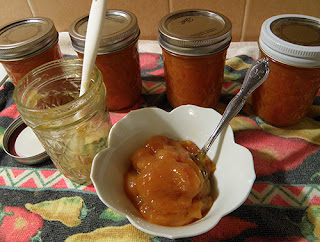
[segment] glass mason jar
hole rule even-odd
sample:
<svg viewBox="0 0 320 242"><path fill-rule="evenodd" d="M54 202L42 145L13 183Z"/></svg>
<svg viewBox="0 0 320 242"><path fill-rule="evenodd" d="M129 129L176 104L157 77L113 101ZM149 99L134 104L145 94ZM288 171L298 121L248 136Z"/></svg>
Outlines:
<svg viewBox="0 0 320 242"><path fill-rule="evenodd" d="M260 52L262 57L268 57L270 61L270 72L268 77L264 83L252 93L252 105L256 114L266 122L275 126L287 126L295 124L305 117L316 96L320 86L320 19L303 15L289 14L271 17L263 23L260 34L259 41Z"/></svg>
<svg viewBox="0 0 320 242"><path fill-rule="evenodd" d="M96 66L92 74L89 89L79 98L82 68L82 60L78 59L60 59L60 60L49 62L29 72L17 85L14 92L14 100L24 122L33 130L56 167L68 178L77 183L82 184L90 181L90 176L91 166L94 156L101 150L107 147L107 140L109 132L111 126L108 113L105 102L106 90L101 73Z"/></svg>
<svg viewBox="0 0 320 242"><path fill-rule="evenodd" d="M58 43L58 33L52 20L45 18L33 17L16 21L0 28L0 61L14 85L16 86L19 80L31 70L45 63L62 58L61 52Z"/></svg>
<svg viewBox="0 0 320 242"><path fill-rule="evenodd" d="M108 94L106 100L109 111L116 111L131 108L139 102L142 92L142 85L140 65L138 50L138 40L140 32L136 16L132 12L121 10L107 10L100 45L98 49L98 54L95 63L102 73ZM78 57L83 58L86 31L89 16L84 16L73 22L69 29L69 33L71 40L73 49L77 52Z"/></svg>
<svg viewBox="0 0 320 242"><path fill-rule="evenodd" d="M220 99L227 50L231 41L231 22L226 16L206 10L182 10L171 13L165 16L160 20L158 28L159 32L158 40L162 50L164 62L165 77L167 98L172 107L176 107L181 105L190 104L206 107L214 108Z"/></svg>

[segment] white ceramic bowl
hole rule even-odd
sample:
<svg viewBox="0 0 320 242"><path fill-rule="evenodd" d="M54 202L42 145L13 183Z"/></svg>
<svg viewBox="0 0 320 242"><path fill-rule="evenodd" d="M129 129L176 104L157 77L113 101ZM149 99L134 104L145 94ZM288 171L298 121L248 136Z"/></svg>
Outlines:
<svg viewBox="0 0 320 242"><path fill-rule="evenodd" d="M109 147L96 155L93 162L91 177L98 195L102 202L117 213L127 217L131 224L142 231L152 235L170 238L192 237L206 232L215 226L222 217L239 207L246 199L250 192L255 179L255 175L252 155L247 149L235 143L232 130L230 126L222 132L208 152L208 156L216 163L215 180L218 191L218 196L211 209L205 217L193 223L184 226L174 227L161 226L150 223L143 219L138 211L127 197L124 190L124 175L129 169L131 155L139 148L145 145L147 138L156 135L163 135L173 139L193 141L200 149L205 143L219 122L221 115L213 109L205 108L189 105L185 105L168 112L158 108L144 108L131 112L112 127L109 136Z"/></svg>

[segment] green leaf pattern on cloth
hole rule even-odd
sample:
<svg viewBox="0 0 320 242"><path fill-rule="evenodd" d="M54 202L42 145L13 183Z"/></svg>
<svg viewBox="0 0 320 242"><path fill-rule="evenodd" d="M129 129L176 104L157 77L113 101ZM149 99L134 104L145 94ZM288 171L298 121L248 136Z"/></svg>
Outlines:
<svg viewBox="0 0 320 242"><path fill-rule="evenodd" d="M113 221L121 221L127 218L125 218L125 217L115 212L109 208L107 208L107 209L103 211L103 212L100 216L99 218L102 219L109 219Z"/></svg>

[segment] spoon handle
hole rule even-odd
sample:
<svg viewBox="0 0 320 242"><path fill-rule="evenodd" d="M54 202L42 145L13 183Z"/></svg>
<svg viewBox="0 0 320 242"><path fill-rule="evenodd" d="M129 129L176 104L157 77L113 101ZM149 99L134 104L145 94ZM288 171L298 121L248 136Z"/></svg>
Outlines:
<svg viewBox="0 0 320 242"><path fill-rule="evenodd" d="M90 78L96 58L99 45L101 40L102 30L105 18L105 14L106 4L107 0L92 0L87 27L87 32L86 32L84 52L83 62L83 66L81 82L80 93L79 95L81 96L88 90L89 84L91 80Z"/></svg>
<svg viewBox="0 0 320 242"><path fill-rule="evenodd" d="M203 154L202 155L206 154L211 147L215 140L221 132L225 126L229 123L231 119L237 115L243 107L249 95L258 87L265 81L269 73L269 62L268 58L264 58L257 61L250 67L246 73L242 86L240 90L237 94L229 103L226 108L218 125L208 140L197 155Z"/></svg>

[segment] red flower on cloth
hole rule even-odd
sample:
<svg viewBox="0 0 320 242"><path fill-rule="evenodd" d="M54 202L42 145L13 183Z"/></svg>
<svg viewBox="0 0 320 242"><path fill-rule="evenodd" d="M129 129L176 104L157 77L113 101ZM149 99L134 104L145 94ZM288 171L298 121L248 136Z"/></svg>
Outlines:
<svg viewBox="0 0 320 242"><path fill-rule="evenodd" d="M223 217L215 227L206 233L192 238L192 241L217 241L231 239L239 235L244 231L251 228L255 228L259 226L258 225L238 218L229 216L225 216L227 217Z"/></svg>
<svg viewBox="0 0 320 242"><path fill-rule="evenodd" d="M162 61L161 55L154 53L142 53L138 56L140 57L140 62L141 70L146 72L149 75L155 76L159 76L163 77L164 75L164 69L162 65L160 64L164 63Z"/></svg>
<svg viewBox="0 0 320 242"><path fill-rule="evenodd" d="M140 63L141 69L149 70L157 68L159 65L160 56L159 54L151 53L141 53L139 56Z"/></svg>
<svg viewBox="0 0 320 242"><path fill-rule="evenodd" d="M312 154L319 150L319 146L316 145L302 139L296 138L285 138L277 136L267 133L262 130L246 130L242 131L235 132L235 142L249 149L253 156L254 163L256 175L259 176L269 175L274 173L278 171L286 171L293 170L300 166L305 159Z"/></svg>
<svg viewBox="0 0 320 242"><path fill-rule="evenodd" d="M20 115L17 110L16 105L17 104L12 104L12 105L0 112L0 117L4 117L5 116L9 117L13 119L15 119Z"/></svg>
<svg viewBox="0 0 320 242"><path fill-rule="evenodd" d="M44 224L42 217L38 214L27 211L25 208L21 207L3 206L0 203L0 241L4 242L8 241L12 242L19 241L19 242L30 241L30 238L33 237L43 228Z"/></svg>

